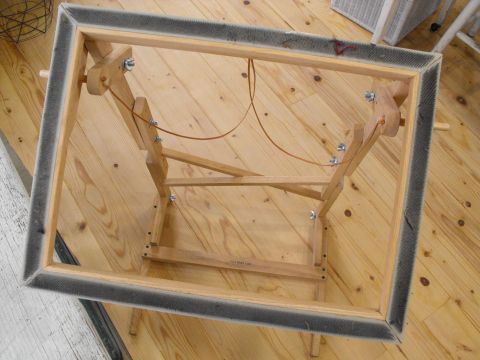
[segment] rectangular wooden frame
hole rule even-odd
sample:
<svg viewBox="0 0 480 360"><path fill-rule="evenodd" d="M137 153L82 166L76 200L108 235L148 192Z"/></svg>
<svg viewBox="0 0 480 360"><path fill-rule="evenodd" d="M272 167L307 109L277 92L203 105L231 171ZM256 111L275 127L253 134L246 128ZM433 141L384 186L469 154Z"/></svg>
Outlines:
<svg viewBox="0 0 480 360"><path fill-rule="evenodd" d="M420 221L441 59L441 55L396 48L344 41L344 45L353 45L356 49L337 56L332 40L308 34L213 22L62 4L59 9L55 41L37 155L25 260L24 281L28 286L56 291L84 298L176 313L291 328L297 330L390 341L401 341L415 257ZM53 252L59 203L69 135L76 120L76 112L85 69L86 50L84 44L86 40L104 41L193 51L287 63L360 74L409 81L410 90L400 177L397 188L385 280L379 306L376 310L310 301L293 300L238 291L230 291L187 283L120 273L99 271L76 266L53 263Z"/></svg>

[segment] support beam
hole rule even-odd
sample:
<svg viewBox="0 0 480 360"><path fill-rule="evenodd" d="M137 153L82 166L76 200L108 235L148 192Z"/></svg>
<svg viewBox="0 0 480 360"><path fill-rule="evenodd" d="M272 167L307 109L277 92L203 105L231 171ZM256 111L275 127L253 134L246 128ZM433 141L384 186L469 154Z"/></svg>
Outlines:
<svg viewBox="0 0 480 360"><path fill-rule="evenodd" d="M140 120L137 124L139 133L147 151L146 163L159 194L156 198L153 205L153 215L150 227L145 237L145 247L149 247L153 244L157 246L160 242L164 225L170 193L169 187L163 184L167 176L168 168L168 163L162 152L162 146L159 140L156 128L145 122ZM151 119L152 117L146 98L140 97L134 101L133 110L135 113L146 119ZM136 335L142 314L142 309L135 308L132 312L130 321L129 334ZM141 275L146 276L152 262L148 259L143 259L141 269ZM129 86L125 79L125 84L129 90Z"/></svg>
<svg viewBox="0 0 480 360"><path fill-rule="evenodd" d="M208 159L192 155L168 148L164 148L163 153L165 157L190 164L233 176L261 176L261 174L251 171L228 165ZM321 192L311 189L294 185L275 185L272 187L302 196L321 200Z"/></svg>
<svg viewBox="0 0 480 360"><path fill-rule="evenodd" d="M382 119L386 123L382 128L381 134L386 136L393 137L397 134L400 124L401 115L398 103L402 104L408 94L408 85L404 82L397 82L393 84L386 85L378 80L374 80L372 87L373 91L375 94L375 100L373 106L373 120ZM407 88L406 95L404 89L405 85Z"/></svg>
<svg viewBox="0 0 480 360"><path fill-rule="evenodd" d="M337 187L338 183L341 182L350 164L350 161L355 157L357 152L360 148L363 142L364 126L360 124L355 124L354 128L349 135L348 139L346 142L345 147L343 151L338 151L337 158L339 159L340 165L334 168L334 172L329 180L327 185L323 192L322 197L323 200L329 198Z"/></svg>
<svg viewBox="0 0 480 360"><path fill-rule="evenodd" d="M159 197L159 196L155 199L154 206L154 213L150 229L147 233L147 238L145 243L148 245L159 245L161 240L162 235L167 214L169 202L169 198L165 197Z"/></svg>
<svg viewBox="0 0 480 360"><path fill-rule="evenodd" d="M62 125L58 147L58 153L56 159L57 164L53 175L55 180L51 192L52 205L50 204L48 216L50 220L48 227L45 232L45 237L51 239L55 238L56 229L55 225L57 221L60 198L62 187L69 139L73 129L77 121L77 117L79 101L82 85L82 80L85 69L87 58L87 52L84 46L84 37L80 34L77 38L73 47L74 55L73 59L75 59L69 67L67 77L67 87L68 91L66 95L68 100L62 108L61 121ZM54 241L52 241L42 249L42 265L46 266L51 264L53 260L54 245Z"/></svg>
<svg viewBox="0 0 480 360"><path fill-rule="evenodd" d="M168 199L156 196L153 203L151 214L150 226L145 236L144 247L153 245L158 245L160 241L164 226L164 224L167 212ZM138 331L138 326L142 316L142 309L133 307L130 319L129 330L129 335L136 335ZM151 259L142 258L142 262L140 271L140 275L147 276L151 265Z"/></svg>
<svg viewBox="0 0 480 360"><path fill-rule="evenodd" d="M354 158L349 162L347 170L346 169L345 175L350 176L356 169L360 163L368 153L382 133L382 129L383 123L377 123L376 119L375 121L371 121L368 125L368 128L364 132L364 136L362 144L360 148L356 153Z"/></svg>
<svg viewBox="0 0 480 360"><path fill-rule="evenodd" d="M449 131L450 129L450 124L442 122L434 122L433 126L433 130L438 131ZM405 126L405 120L406 119L402 118L400 120L400 126Z"/></svg>
<svg viewBox="0 0 480 360"><path fill-rule="evenodd" d="M144 258L154 261L177 264L187 264L226 269L253 272L270 275L319 280L322 275L314 266L280 262L267 261L251 258L247 259L243 258L236 258L228 255L208 254L201 252L185 250L181 250L169 247L159 246L147 246L145 248Z"/></svg>
<svg viewBox="0 0 480 360"><path fill-rule="evenodd" d="M329 227L326 217L318 216L315 220L311 238L313 254L313 265L317 267L318 271L323 275L318 282L315 291L315 300L321 302L325 302L326 292L327 264L327 234ZM311 340L310 355L313 357L318 357L321 350L321 344L325 342L325 338L319 334L311 334Z"/></svg>
<svg viewBox="0 0 480 360"><path fill-rule="evenodd" d="M114 101L117 107L117 108L125 122L139 149L144 150L145 148L136 123L132 116L130 109L133 108L135 100L132 92L124 75L123 75L110 84L110 88L130 107L128 109L122 105L120 101L114 97ZM100 62L105 57L109 55L113 50L111 43L100 41L86 41L85 45L96 63Z"/></svg>
<svg viewBox="0 0 480 360"><path fill-rule="evenodd" d="M293 184L302 185L326 185L330 182L328 178L319 176L240 176L236 177L215 177L193 178L170 178L165 180L164 185L173 186L273 186Z"/></svg>
<svg viewBox="0 0 480 360"><path fill-rule="evenodd" d="M392 81L387 87L388 91L389 91L398 107L400 107L405 101L408 96L409 92L409 82L407 81Z"/></svg>
<svg viewBox="0 0 480 360"><path fill-rule="evenodd" d="M161 197L167 197L170 195L170 191L164 183L167 176L168 168L168 164L163 153L163 149L160 138L155 127L141 120L137 122L140 135L147 151L147 158L146 160L149 171ZM138 97L135 101L133 111L145 119L152 119L152 115L149 108L146 98L142 97Z"/></svg>
<svg viewBox="0 0 480 360"><path fill-rule="evenodd" d="M103 95L108 90L111 85L120 80L126 70L123 67L123 63L126 58L132 58L132 50L131 46L122 46L116 48L110 53L104 57L88 70L87 75L87 89L90 94L95 95Z"/></svg>
<svg viewBox="0 0 480 360"><path fill-rule="evenodd" d="M329 196L326 200L322 202L318 209L317 214L318 217L322 217L326 216L326 214L340 194L343 189L344 184L344 180L343 177L339 183L338 183Z"/></svg>

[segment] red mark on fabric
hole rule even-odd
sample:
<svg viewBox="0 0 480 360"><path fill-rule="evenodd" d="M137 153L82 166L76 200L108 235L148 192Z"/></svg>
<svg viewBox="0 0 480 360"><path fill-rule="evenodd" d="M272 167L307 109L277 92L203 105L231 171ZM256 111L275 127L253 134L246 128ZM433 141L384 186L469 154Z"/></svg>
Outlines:
<svg viewBox="0 0 480 360"><path fill-rule="evenodd" d="M334 49L337 56L342 55L343 55L345 51L349 49L355 50L358 48L354 45L346 45L342 42L337 40L332 40L332 41L334 45Z"/></svg>

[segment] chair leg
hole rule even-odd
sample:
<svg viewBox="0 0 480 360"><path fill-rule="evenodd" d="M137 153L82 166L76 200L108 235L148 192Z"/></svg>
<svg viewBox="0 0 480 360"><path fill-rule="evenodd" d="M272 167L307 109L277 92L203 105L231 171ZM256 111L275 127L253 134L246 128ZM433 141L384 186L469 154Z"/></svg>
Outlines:
<svg viewBox="0 0 480 360"><path fill-rule="evenodd" d="M399 4L399 0L385 0L372 37L370 42L373 44L378 44L382 40L390 25L394 17L394 15L397 9Z"/></svg>
<svg viewBox="0 0 480 360"><path fill-rule="evenodd" d="M471 18L472 24L470 28L467 33L471 38L475 37L480 30L480 11L479 11Z"/></svg>
<svg viewBox="0 0 480 360"><path fill-rule="evenodd" d="M450 11L455 0L445 0L445 1L437 18L435 22L431 24L431 28L430 29L431 32L436 32L443 24Z"/></svg>
<svg viewBox="0 0 480 360"><path fill-rule="evenodd" d="M142 314L142 309L137 308L133 308L132 311L130 319L129 332L129 334L134 336L137 335L138 327Z"/></svg>
<svg viewBox="0 0 480 360"><path fill-rule="evenodd" d="M474 14L480 5L480 0L470 0L463 10L448 29L439 41L432 50L432 52L442 52L448 44L452 41L455 36Z"/></svg>
<svg viewBox="0 0 480 360"><path fill-rule="evenodd" d="M329 226L326 217L322 216L315 219L311 237L313 249L313 265L321 269L324 274L321 279L316 283L315 298L318 301L324 301L326 293L327 262L327 237L326 237ZM312 333L310 340L310 353L311 357L318 357L321 349L321 344L325 344L325 337L316 333Z"/></svg>

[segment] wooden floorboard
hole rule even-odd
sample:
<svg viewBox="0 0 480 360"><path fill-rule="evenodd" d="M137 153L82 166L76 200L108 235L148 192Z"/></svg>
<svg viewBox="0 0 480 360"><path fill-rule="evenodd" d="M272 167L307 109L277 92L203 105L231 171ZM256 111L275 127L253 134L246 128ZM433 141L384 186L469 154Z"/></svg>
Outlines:
<svg viewBox="0 0 480 360"><path fill-rule="evenodd" d="M321 346L321 359L424 358L480 358L480 237L480 171L480 101L480 75L478 57L456 40L445 50L437 111L437 121L450 123L451 131L434 133L419 248L404 344L394 345L331 337ZM80 102L78 122L73 131L68 156L58 229L81 263L93 268L137 273L140 269L143 235L147 230L155 188L143 161L109 94L101 98L84 94ZM312 224L307 215L317 202L268 187L215 188L175 187L177 201L169 209L162 245L247 258L308 264L313 253L308 240ZM326 301L370 307L378 306L403 133L401 129L397 138L381 138L351 178L345 180L345 189L328 216L331 227ZM372 110L362 97L373 79L368 77L258 61L257 105L260 115L275 139L289 150L313 160L326 162L353 123L367 121ZM126 75L136 96L146 96L156 120L169 129L198 136L211 136L227 130L240 119L248 103L246 60L166 50L134 47L135 69ZM309 358L309 334L145 311L136 338L128 335L129 308L107 304L107 309L132 355L137 359L164 358L252 359ZM329 8L329 0L267 0L263 1L205 0L169 0L141 2L122 0L83 0L78 3L248 24L315 33L325 36L368 41L371 34ZM36 74L49 66L54 26L45 36L16 46L0 41L0 127L29 170L33 167L46 82ZM228 138L207 142L197 142L164 135L164 146L271 176L326 176L330 170L304 164L281 154L265 140L252 115ZM155 264L149 275L229 288L303 299L314 299L314 285L308 281L205 268ZM398 45L428 51L441 35L428 33L428 20ZM215 172L170 160L169 177L220 176ZM465 1L458 1L455 13Z"/></svg>
<svg viewBox="0 0 480 360"><path fill-rule="evenodd" d="M0 359L7 359L108 359L109 356L96 332L94 327L83 307L78 300L53 293L41 292L22 286L23 261L19 261L23 255L26 241L25 234L28 224L28 212L30 199L1 138L0 139L0 278L1 289L0 296L0 321L3 325L0 330Z"/></svg>

